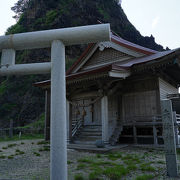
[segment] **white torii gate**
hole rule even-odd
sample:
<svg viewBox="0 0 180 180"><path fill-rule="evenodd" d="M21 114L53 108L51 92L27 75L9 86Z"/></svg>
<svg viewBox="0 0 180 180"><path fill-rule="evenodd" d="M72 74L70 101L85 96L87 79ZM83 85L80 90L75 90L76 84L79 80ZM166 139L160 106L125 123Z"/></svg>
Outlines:
<svg viewBox="0 0 180 180"><path fill-rule="evenodd" d="M58 29L52 30L23 33L5 36L0 36L0 52L2 52L1 61L0 72L0 76L13 75L43 74L51 72L51 136L50 140L51 145L50 156L51 161L50 164L50 176L51 180L67 180L67 155L66 122L66 95L65 72L65 46L77 44L88 43L94 43L104 41L110 41L110 24L103 24L99 25L84 26L71 28ZM51 46L51 62L47 63L20 64L15 65L15 54L16 50L34 49L41 48L46 48Z"/></svg>

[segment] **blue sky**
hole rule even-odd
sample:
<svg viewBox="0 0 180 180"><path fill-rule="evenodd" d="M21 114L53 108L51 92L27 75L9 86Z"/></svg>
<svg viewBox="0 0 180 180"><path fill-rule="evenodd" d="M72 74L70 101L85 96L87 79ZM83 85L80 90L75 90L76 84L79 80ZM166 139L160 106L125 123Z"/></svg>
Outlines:
<svg viewBox="0 0 180 180"><path fill-rule="evenodd" d="M158 43L164 46L164 47L168 46L168 47L173 49L174 48L180 47L180 0L122 0L122 6L127 16L130 21L143 36L147 35L149 36L152 34L155 38L157 43Z"/></svg>
<svg viewBox="0 0 180 180"><path fill-rule="evenodd" d="M152 34L155 38L157 43L161 44L165 47L174 48L180 47L180 0L122 0L122 6L127 16L130 21L143 36L149 36ZM0 5L0 35L3 35L8 27L15 23L15 20L11 17L15 14L10 9L18 0L1 0Z"/></svg>

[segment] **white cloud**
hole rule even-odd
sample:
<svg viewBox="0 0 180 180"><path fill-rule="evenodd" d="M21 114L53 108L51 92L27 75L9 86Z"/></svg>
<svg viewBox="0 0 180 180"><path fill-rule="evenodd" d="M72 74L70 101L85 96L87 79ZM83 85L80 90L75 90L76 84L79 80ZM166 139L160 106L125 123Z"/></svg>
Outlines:
<svg viewBox="0 0 180 180"><path fill-rule="evenodd" d="M152 24L151 25L153 29L156 27L159 22L160 18L158 15L157 17L156 17L152 20Z"/></svg>

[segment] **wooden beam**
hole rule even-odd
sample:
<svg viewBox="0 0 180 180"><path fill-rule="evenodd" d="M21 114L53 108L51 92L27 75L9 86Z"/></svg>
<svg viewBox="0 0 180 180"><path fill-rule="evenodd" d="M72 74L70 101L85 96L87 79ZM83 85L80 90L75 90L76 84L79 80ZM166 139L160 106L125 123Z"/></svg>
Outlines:
<svg viewBox="0 0 180 180"><path fill-rule="evenodd" d="M133 133L134 143L137 144L137 131L136 126L133 126Z"/></svg>

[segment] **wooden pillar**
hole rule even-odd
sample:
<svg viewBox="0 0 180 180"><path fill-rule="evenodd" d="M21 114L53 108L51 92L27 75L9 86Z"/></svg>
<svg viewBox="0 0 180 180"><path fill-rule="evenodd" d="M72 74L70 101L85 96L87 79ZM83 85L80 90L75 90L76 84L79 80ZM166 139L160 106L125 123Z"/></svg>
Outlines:
<svg viewBox="0 0 180 180"><path fill-rule="evenodd" d="M154 145L157 146L158 144L157 134L157 130L154 124L153 127L153 133Z"/></svg>
<svg viewBox="0 0 180 180"><path fill-rule="evenodd" d="M153 133L154 145L157 146L158 144L157 134L157 130L155 125L153 125ZM156 122L156 118L154 117L153 119L153 123L155 123Z"/></svg>
<svg viewBox="0 0 180 180"><path fill-rule="evenodd" d="M137 130L135 125L133 125L133 133L134 143L137 144Z"/></svg>
<svg viewBox="0 0 180 180"><path fill-rule="evenodd" d="M45 141L50 140L50 91L48 88L45 92L45 133L44 131L45 135L45 140L47 140Z"/></svg>
<svg viewBox="0 0 180 180"><path fill-rule="evenodd" d="M67 117L67 141L69 144L72 140L72 105L67 99L66 101L66 111L67 115L66 113Z"/></svg>
<svg viewBox="0 0 180 180"><path fill-rule="evenodd" d="M109 97L105 96L101 99L101 110L102 126L102 140L104 143L108 143L109 142L108 129L108 98Z"/></svg>

